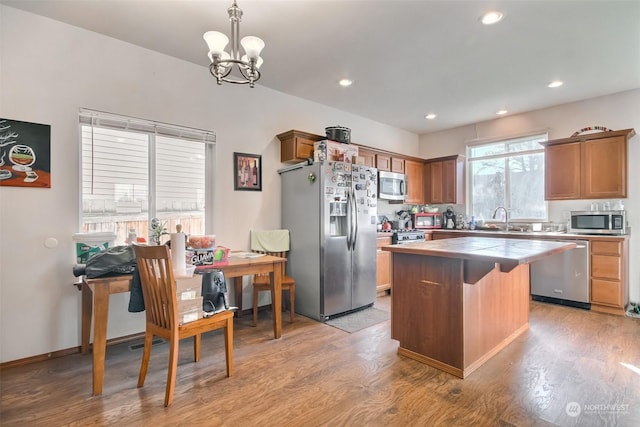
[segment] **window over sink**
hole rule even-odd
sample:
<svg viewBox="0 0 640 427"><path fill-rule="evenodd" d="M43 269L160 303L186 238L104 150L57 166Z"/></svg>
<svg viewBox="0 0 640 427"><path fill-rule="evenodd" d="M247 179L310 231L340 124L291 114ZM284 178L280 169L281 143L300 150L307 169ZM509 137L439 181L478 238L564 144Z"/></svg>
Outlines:
<svg viewBox="0 0 640 427"><path fill-rule="evenodd" d="M488 142L467 144L467 165L469 184L469 212L477 218L491 219L494 211L499 205L509 209L510 221L547 220L547 206L545 202L544 171L544 147L539 143L546 141L549 136L545 133Z"/></svg>

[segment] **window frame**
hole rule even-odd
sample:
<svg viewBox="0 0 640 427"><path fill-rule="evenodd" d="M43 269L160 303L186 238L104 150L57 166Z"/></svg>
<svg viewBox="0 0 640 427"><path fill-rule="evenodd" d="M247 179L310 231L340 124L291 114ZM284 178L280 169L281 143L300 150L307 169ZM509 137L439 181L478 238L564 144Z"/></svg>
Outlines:
<svg viewBox="0 0 640 427"><path fill-rule="evenodd" d="M548 141L548 130L542 130L524 134L520 134L497 138L468 141L465 145L466 158L465 163L465 167L468 172L466 175L466 187L468 190L466 196L466 208L468 216L474 215L473 200L473 185L474 177L471 172L473 162L496 159L505 159L507 166L505 173L505 185L504 189L507 208L510 212L512 208L512 203L510 195L511 183L508 172L508 168L509 158L523 155L538 154L542 154L542 183L541 183L543 190L545 185L544 162L545 148L541 143L539 148L514 152L510 152L506 150L502 153L475 157L471 155L472 149L480 147L503 143L507 145L510 143L514 144L534 140L539 140ZM544 218L518 218L514 219L509 215L510 222L526 223L545 222L549 220L549 208L547 200L543 200ZM491 218L484 218L485 222L499 221Z"/></svg>
<svg viewBox="0 0 640 427"><path fill-rule="evenodd" d="M82 108L79 111L78 129L79 133L78 141L79 145L79 189L78 198L80 202L78 208L79 230L83 230L85 217L83 205L84 195L83 158L83 126L143 134L147 136L148 155L147 156L148 168L147 183L148 181L147 220L149 221L158 215L156 190L157 190L156 162L157 158L157 137L163 137L204 144L205 164L203 180L205 184L204 189L204 210L203 217L205 234L212 234L214 219L215 194L214 187L216 172L216 134L212 131L187 127L99 111Z"/></svg>

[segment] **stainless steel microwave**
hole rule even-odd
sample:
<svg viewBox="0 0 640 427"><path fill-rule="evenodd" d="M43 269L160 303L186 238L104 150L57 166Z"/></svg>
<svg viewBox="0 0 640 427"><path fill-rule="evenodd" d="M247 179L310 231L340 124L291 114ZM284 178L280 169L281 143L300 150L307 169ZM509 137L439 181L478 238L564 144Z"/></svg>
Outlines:
<svg viewBox="0 0 640 427"><path fill-rule="evenodd" d="M378 198L387 200L402 201L406 200L407 196L407 188L406 175L398 173L383 171L379 171L378 176Z"/></svg>
<svg viewBox="0 0 640 427"><path fill-rule="evenodd" d="M622 210L610 210L608 211L571 211L571 217L569 233L587 234L622 235L626 234L626 211Z"/></svg>

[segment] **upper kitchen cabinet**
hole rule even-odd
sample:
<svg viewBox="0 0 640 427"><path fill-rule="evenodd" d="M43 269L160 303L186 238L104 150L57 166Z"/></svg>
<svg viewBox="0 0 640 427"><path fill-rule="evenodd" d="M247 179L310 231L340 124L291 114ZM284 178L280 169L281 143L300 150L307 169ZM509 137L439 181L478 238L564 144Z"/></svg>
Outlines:
<svg viewBox="0 0 640 427"><path fill-rule="evenodd" d="M391 160L391 172L402 173L406 174L405 160L400 158L392 157Z"/></svg>
<svg viewBox="0 0 640 427"><path fill-rule="evenodd" d="M313 157L314 147L314 142L322 140L327 137L296 130L291 130L278 135L276 136L281 142L281 162L300 162Z"/></svg>
<svg viewBox="0 0 640 427"><path fill-rule="evenodd" d="M627 154L628 140L636 134L633 128L619 131L604 132L548 141L545 144L545 200L595 199L602 198L627 198Z"/></svg>
<svg viewBox="0 0 640 427"><path fill-rule="evenodd" d="M427 160L424 166L424 202L434 204L460 204L464 203L464 156L457 155L440 158Z"/></svg>
<svg viewBox="0 0 640 427"><path fill-rule="evenodd" d="M569 143L565 144L550 145L545 148L545 200L555 200L578 199L580 198L581 157L580 152L580 143Z"/></svg>
<svg viewBox="0 0 640 427"><path fill-rule="evenodd" d="M404 203L421 205L425 203L424 180L424 163L422 162L406 159L404 162L405 171L407 178L407 198Z"/></svg>
<svg viewBox="0 0 640 427"><path fill-rule="evenodd" d="M405 174L405 159L384 154L376 154L376 166L378 170L387 171Z"/></svg>
<svg viewBox="0 0 640 427"><path fill-rule="evenodd" d="M376 154L370 150L364 149L360 146L358 154L358 157L362 158L364 167L365 166L372 167L376 167Z"/></svg>

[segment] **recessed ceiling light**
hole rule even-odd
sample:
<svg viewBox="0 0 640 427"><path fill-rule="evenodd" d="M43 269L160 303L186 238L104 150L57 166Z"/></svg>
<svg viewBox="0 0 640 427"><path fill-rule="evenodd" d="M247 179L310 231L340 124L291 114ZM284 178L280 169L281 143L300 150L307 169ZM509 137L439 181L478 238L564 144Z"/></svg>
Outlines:
<svg viewBox="0 0 640 427"><path fill-rule="evenodd" d="M425 118L431 120L435 119L437 116L437 115L433 113L430 113L426 115L425 114Z"/></svg>
<svg viewBox="0 0 640 427"><path fill-rule="evenodd" d="M558 80L554 81L553 81L550 83L548 85L549 88L555 88L559 87L563 85L563 82Z"/></svg>
<svg viewBox="0 0 640 427"><path fill-rule="evenodd" d="M496 23L502 20L504 15L501 12L497 11L492 11L485 13L481 18L481 22L485 25L491 25Z"/></svg>
<svg viewBox="0 0 640 427"><path fill-rule="evenodd" d="M353 81L345 78L340 80L339 83L341 86L346 87L351 86L353 83Z"/></svg>
<svg viewBox="0 0 640 427"><path fill-rule="evenodd" d="M503 109L504 110L500 110L496 112L496 115L503 115L508 113L508 111Z"/></svg>

